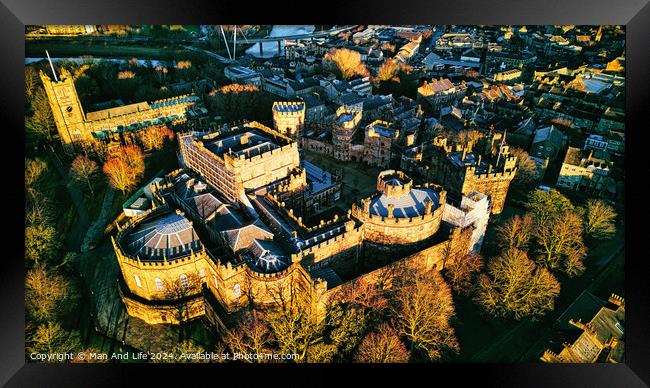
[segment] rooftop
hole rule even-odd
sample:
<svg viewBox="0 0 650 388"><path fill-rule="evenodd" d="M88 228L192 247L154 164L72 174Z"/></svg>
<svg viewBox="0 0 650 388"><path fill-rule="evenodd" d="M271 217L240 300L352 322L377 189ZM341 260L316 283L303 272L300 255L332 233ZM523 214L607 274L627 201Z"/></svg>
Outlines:
<svg viewBox="0 0 650 388"><path fill-rule="evenodd" d="M249 158L281 147L271 137L254 128L244 127L244 130L238 133L219 136L216 138L200 138L206 148L215 154L221 156L227 153L233 155L244 156Z"/></svg>
<svg viewBox="0 0 650 388"><path fill-rule="evenodd" d="M201 248L201 243L190 221L182 215L175 213L168 212L161 215L155 216L138 225L130 232L126 238L126 244L125 251L132 256L138 256L140 260L149 261L162 261L164 256L167 260L179 257L189 255L191 250L197 250Z"/></svg>

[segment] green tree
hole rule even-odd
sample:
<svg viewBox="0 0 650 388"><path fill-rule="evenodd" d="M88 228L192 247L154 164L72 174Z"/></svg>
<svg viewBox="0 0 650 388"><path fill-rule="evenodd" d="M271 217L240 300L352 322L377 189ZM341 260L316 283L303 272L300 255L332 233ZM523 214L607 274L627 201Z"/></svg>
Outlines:
<svg viewBox="0 0 650 388"><path fill-rule="evenodd" d="M353 308L345 307L341 305L336 305L329 313L328 325L329 331L329 339L338 350L337 357L340 360L345 360L357 346L362 339L365 331L366 321L366 314L362 308Z"/></svg>
<svg viewBox="0 0 650 388"><path fill-rule="evenodd" d="M487 313L497 317L513 317L518 320L527 317L533 318L543 316L546 312L554 309L554 301L560 291L560 284L548 270L537 265L522 250L510 249L505 251L497 258L490 260L487 267L488 271L479 278L479 289L475 299Z"/></svg>
<svg viewBox="0 0 650 388"><path fill-rule="evenodd" d="M42 88L38 88L35 92L32 101L32 115L26 118L26 129L32 134L41 139L46 139L50 141L52 140L52 131L55 126L54 120L46 93Z"/></svg>

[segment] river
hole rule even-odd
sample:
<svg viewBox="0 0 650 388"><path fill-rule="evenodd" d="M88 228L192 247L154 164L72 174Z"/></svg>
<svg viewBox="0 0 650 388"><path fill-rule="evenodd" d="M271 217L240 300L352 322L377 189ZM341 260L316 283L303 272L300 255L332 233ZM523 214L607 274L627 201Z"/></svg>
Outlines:
<svg viewBox="0 0 650 388"><path fill-rule="evenodd" d="M271 32L267 37L286 36L291 36L309 34L315 31L315 25L274 25ZM269 58L278 55L278 46L276 42L265 42L263 43L256 43L245 51L246 53L258 58ZM259 44L263 44L263 55L260 55L260 49ZM281 42L281 49L284 50L284 42ZM244 43L245 40L241 39Z"/></svg>

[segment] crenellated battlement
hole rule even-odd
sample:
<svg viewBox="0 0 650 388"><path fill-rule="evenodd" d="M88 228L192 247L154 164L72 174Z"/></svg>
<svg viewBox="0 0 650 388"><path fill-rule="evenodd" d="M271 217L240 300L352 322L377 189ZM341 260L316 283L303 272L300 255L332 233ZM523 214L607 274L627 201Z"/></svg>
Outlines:
<svg viewBox="0 0 650 388"><path fill-rule="evenodd" d="M364 200L362 200L362 206L355 204L352 205L352 215L366 222L378 225L381 224L388 226L399 226L403 227L412 226L418 226L427 223L440 217L443 211L444 203L442 202L435 210L431 211L432 203L428 206L428 212L420 216L412 217L403 217L383 216L371 214L369 210L367 211L363 208Z"/></svg>
<svg viewBox="0 0 650 388"><path fill-rule="evenodd" d="M305 103L300 101L275 101L272 108L274 116L285 117L296 117L304 114L306 107Z"/></svg>

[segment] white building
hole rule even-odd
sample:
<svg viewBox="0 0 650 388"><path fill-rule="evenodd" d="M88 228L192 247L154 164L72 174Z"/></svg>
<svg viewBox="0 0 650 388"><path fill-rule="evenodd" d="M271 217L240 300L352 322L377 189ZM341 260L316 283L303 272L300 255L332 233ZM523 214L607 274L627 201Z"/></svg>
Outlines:
<svg viewBox="0 0 650 388"><path fill-rule="evenodd" d="M463 196L461 202L460 207L455 207L449 203L445 204L442 217L443 221L458 227L463 228L472 225L474 229L470 246L470 251L479 252L481 248L490 215L490 204L488 196L479 192L473 191L467 196Z"/></svg>

